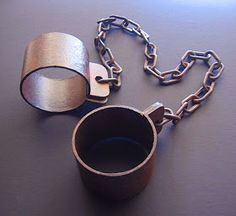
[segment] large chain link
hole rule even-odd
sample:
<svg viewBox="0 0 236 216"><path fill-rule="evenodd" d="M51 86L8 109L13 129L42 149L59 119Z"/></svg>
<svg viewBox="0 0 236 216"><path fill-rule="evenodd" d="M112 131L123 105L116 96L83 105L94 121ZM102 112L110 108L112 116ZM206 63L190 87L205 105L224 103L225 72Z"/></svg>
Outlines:
<svg viewBox="0 0 236 216"><path fill-rule="evenodd" d="M95 45L102 63L108 71L108 79L103 79L97 76L97 81L101 83L109 83L111 88L118 89L121 85L121 79L122 67L116 62L111 50L105 43L107 34L111 29L113 27L118 27L143 39L145 46L145 53L144 71L153 75L158 78L161 83L166 85L179 82L190 69L195 64L196 60L201 60L208 66L208 70L205 75L202 85L196 92L183 99L180 106L175 113L169 108L165 108L164 119L158 123L161 126L171 121L176 124L182 119L185 114L190 114L198 109L203 101L208 98L215 88L215 82L221 75L224 69L224 66L221 60L214 51L199 52L190 50L185 53L181 59L179 64L175 69L161 72L157 69L157 46L151 42L147 33L141 29L140 25L133 21L122 16L113 15L106 18L104 18L98 21L98 34L95 40Z"/></svg>

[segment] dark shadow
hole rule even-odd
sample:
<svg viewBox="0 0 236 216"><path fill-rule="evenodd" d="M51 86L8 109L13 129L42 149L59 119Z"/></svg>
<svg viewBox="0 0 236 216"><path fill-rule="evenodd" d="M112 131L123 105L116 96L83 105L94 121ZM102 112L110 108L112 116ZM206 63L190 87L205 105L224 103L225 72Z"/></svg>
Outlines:
<svg viewBox="0 0 236 216"><path fill-rule="evenodd" d="M99 212L100 213L107 215L113 215L114 212L118 212L122 214L122 212L127 211L127 209L129 209L138 205L139 201L142 196L143 193L142 192L134 197L130 199L118 200L113 200L104 198L94 194L86 189L87 190L86 195L87 200L93 208L91 210L94 214Z"/></svg>
<svg viewBox="0 0 236 216"><path fill-rule="evenodd" d="M93 103L88 101L87 100L84 104L77 108L73 110L59 113L55 112L50 112L39 110L37 109L35 112L39 121L45 120L47 118L57 115L68 115L75 116L79 118L83 117L84 115L93 110L102 106L102 104Z"/></svg>

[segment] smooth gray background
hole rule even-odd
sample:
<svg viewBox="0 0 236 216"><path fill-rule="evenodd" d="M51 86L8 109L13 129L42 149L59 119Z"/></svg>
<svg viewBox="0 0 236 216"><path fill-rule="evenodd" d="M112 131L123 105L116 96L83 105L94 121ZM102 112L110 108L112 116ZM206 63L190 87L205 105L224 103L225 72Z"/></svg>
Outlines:
<svg viewBox="0 0 236 216"><path fill-rule="evenodd" d="M236 67L235 50L236 28L236 2L232 0L188 0L150 1L146 0L132 1L58 0L1 0L0 7L0 118L1 122L0 137L0 216L7 216L76 216L105 215L139 216L143 215L154 216L236 216L236 134L235 97ZM34 109L24 102L19 93L20 74L25 46L34 37L45 32L60 31L79 37L86 45L89 51L91 61L100 62L92 41L96 34L96 20L113 14L124 15L140 23L143 29L149 33L152 41L158 44L158 66L162 71L175 67L183 53L189 49L204 51L208 49L214 49L223 60L226 69L209 100L190 118L186 118L175 128L170 125L164 128L160 135L154 175L146 189L134 199L121 203L107 203L96 199L83 187L71 149L71 140L72 130L85 110L80 110L62 114L50 114ZM121 104L133 106L142 110L156 101L162 102L167 106L177 108L181 100L200 86L206 70L205 66L198 63L181 83L168 87L162 87L154 77L146 75L142 69L144 58L144 46L141 41L118 30L109 35L107 42L114 52L118 62L124 67L122 88L116 93L112 93L109 99L109 104Z"/></svg>

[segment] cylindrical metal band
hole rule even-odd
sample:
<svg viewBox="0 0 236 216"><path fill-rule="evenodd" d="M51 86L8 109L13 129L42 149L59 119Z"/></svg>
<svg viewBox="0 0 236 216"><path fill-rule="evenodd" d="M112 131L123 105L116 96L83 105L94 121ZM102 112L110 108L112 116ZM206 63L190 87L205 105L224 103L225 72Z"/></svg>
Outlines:
<svg viewBox="0 0 236 216"><path fill-rule="evenodd" d="M47 33L40 36L31 41L26 48L22 73L20 88L23 98L31 105L42 110L53 112L61 112L75 109L85 102L87 94L90 91L89 86L89 63L87 50L82 42L77 38L71 35L57 32L53 32L51 33ZM69 77L61 74L63 77L56 78L47 74L47 70L55 68L60 71L64 70L68 70L73 74Z"/></svg>
<svg viewBox="0 0 236 216"><path fill-rule="evenodd" d="M155 103L143 112L131 107L119 105L116 106L112 105L96 109L84 116L77 125L73 133L72 144L73 151L78 163L82 179L85 184L90 190L99 195L109 199L126 199L132 197L145 188L152 174L156 154L155 153L157 142L157 133L159 133L162 128L155 128L155 124L163 119L164 113L164 109L163 105L159 103ZM98 166L96 159L103 152L98 150L100 145L109 139L109 144L104 145L107 150L110 146L115 147L114 143L117 138L119 139L119 146L125 146L129 145L127 142L122 144L123 140L129 140L131 143L132 149L139 147L143 151L145 156L134 163L130 162L135 155L130 153L128 162L132 164L128 169L119 169L119 171L104 171L104 169ZM114 151L110 149L105 151L106 155L111 153L111 157L119 155L122 160L125 153L125 149ZM95 157L95 162L91 162L89 154L94 147L96 150L96 155L92 155L93 160ZM108 167L112 167L110 163ZM104 160L102 163L99 164L104 164Z"/></svg>

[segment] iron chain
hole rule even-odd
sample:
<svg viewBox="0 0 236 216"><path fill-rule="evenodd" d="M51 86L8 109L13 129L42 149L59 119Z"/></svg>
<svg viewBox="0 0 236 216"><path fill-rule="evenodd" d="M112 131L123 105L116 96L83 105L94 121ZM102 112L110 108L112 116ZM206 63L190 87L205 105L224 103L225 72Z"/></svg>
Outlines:
<svg viewBox="0 0 236 216"><path fill-rule="evenodd" d="M103 79L98 77L97 81L103 83L109 83L111 88L119 89L121 85L121 79L122 67L116 62L111 50L105 43L106 38L108 33L112 27L116 27L142 38L145 44L145 48L144 52L145 58L144 67L144 71L157 77L162 84L167 85L179 82L191 68L195 64L196 60L201 60L208 66L208 70L205 75L202 85L196 92L183 99L180 106L175 113L169 108L165 108L164 119L158 123L161 126L171 121L176 124L183 118L185 114L190 114L199 108L202 102L208 98L215 88L215 82L221 75L224 69L224 66L221 60L214 51L199 52L190 50L185 53L181 59L177 67L172 70L162 72L157 69L157 46L149 40L149 36L146 32L142 30L139 24L125 17L113 15L106 18L104 18L98 21L98 34L94 41L101 61L108 71L108 79Z"/></svg>

